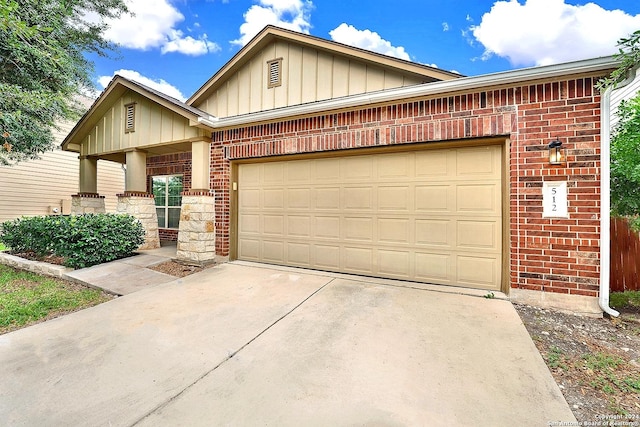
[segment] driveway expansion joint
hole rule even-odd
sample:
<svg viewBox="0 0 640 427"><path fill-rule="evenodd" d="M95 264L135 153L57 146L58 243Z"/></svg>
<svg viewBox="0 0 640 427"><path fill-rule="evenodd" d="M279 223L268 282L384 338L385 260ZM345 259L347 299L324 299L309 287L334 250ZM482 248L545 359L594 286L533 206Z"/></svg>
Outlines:
<svg viewBox="0 0 640 427"><path fill-rule="evenodd" d="M174 395L158 405L143 416L131 424L131 426L137 425L156 412L164 408L177 399L183 394L210 374L214 372L228 361L236 356L240 352L296 310L330 284L337 279L336 278L332 278L325 283L280 317L270 324L264 329L234 352L230 352L227 357L226 357L211 369L207 371Z"/></svg>

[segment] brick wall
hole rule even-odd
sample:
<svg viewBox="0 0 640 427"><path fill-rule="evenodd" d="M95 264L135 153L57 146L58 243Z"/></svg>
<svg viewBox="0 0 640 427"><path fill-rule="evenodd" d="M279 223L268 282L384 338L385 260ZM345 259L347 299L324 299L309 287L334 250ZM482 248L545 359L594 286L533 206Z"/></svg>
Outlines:
<svg viewBox="0 0 640 427"><path fill-rule="evenodd" d="M510 287L591 296L598 296L599 254L599 138L600 126L599 95L592 90L599 75L583 78L509 87L451 96L419 99L414 101L214 132L211 155L211 185L216 195L216 250L219 255L229 255L229 202L230 160L248 158L426 142L503 136L510 141L508 169L509 191ZM569 219L542 219L542 183L547 180L566 180L568 184ZM548 165L546 146L555 137L563 141L568 164L559 167Z"/></svg>
<svg viewBox="0 0 640 427"><path fill-rule="evenodd" d="M184 152L158 156L151 156L147 158L147 165L146 169L147 177L147 191L151 193L151 177L157 175L183 175L183 190L188 191L191 187L191 152ZM159 228L159 236L160 240L171 241L177 241L178 230Z"/></svg>

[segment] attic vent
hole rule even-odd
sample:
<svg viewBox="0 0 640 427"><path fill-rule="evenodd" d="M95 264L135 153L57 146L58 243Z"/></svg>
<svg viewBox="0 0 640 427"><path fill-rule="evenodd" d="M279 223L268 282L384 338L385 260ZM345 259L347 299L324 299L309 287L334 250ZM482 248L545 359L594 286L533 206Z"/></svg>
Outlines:
<svg viewBox="0 0 640 427"><path fill-rule="evenodd" d="M278 58L278 59L267 61L268 69L268 88L271 88L279 86L282 84L281 71L282 62L282 58Z"/></svg>
<svg viewBox="0 0 640 427"><path fill-rule="evenodd" d="M134 132L135 130L135 103L131 103L124 106L125 110L125 133Z"/></svg>

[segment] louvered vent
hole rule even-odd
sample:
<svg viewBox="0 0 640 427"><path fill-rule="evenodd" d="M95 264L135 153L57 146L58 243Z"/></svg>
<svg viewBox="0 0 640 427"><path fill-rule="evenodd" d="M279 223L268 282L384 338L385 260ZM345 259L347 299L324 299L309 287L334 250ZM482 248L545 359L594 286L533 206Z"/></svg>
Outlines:
<svg viewBox="0 0 640 427"><path fill-rule="evenodd" d="M267 62L268 68L268 88L276 87L282 85L281 72L282 58L272 60Z"/></svg>
<svg viewBox="0 0 640 427"><path fill-rule="evenodd" d="M132 104L126 104L125 107L125 133L131 132L135 131L135 103L130 103Z"/></svg>

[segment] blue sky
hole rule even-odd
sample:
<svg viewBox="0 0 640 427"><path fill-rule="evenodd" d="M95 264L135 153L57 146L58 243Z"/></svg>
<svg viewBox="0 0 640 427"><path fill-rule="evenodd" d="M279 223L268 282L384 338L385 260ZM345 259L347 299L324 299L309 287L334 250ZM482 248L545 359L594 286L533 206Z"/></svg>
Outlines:
<svg viewBox="0 0 640 427"><path fill-rule="evenodd" d="M323 38L376 51L467 75L478 75L538 65L546 65L613 54L617 51L616 41L640 28L640 0L596 0L592 2L565 0L404 0L400 1L254 0L127 0L135 16L124 16L109 23L108 38L121 46L113 59L90 57L95 63L95 82L101 91L116 73L156 88L181 100L189 97L266 25L271 24Z"/></svg>

